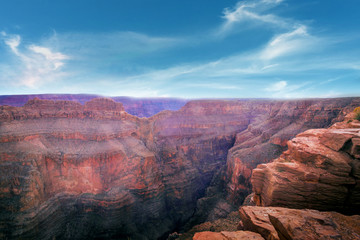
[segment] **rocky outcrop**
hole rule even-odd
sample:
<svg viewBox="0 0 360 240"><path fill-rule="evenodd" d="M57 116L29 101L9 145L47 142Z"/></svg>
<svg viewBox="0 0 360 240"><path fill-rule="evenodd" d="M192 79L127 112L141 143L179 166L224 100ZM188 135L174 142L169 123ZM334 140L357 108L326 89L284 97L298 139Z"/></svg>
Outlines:
<svg viewBox="0 0 360 240"><path fill-rule="evenodd" d="M301 210L276 207L257 207L245 206L240 209L240 216L242 220L242 225L244 230L251 231L261 234L261 236L267 240L290 239L299 240L338 239L349 240L360 239L360 215L347 216L334 212L320 212L316 210Z"/></svg>
<svg viewBox="0 0 360 240"><path fill-rule="evenodd" d="M237 239L246 240L264 240L264 239L260 234L248 231L241 231L231 232L223 231L221 232L204 232L196 233L194 237L192 238L195 240L239 240Z"/></svg>
<svg viewBox="0 0 360 240"><path fill-rule="evenodd" d="M226 182L227 178L220 172L227 163L231 165L227 151L235 145L254 146L262 134L242 138L241 132L246 133L264 121L270 124L276 113L285 112L289 115L296 115L288 121L298 121L297 115L288 108L297 102L288 102L257 100L202 100L189 102L179 111L165 111L148 118L139 118L126 113L122 105L111 100L96 99L84 104L68 101L57 101L33 99L22 107L0 106L0 238L10 239L25 238L51 239L110 238L156 239L181 228L195 213L196 207L207 206L205 201L197 205L199 198L208 197L220 211L227 204L218 203L211 197L204 195L214 191L206 190L209 186L218 189L210 184L215 177ZM322 124L341 118L344 113L338 109L330 110L315 107L319 104L314 100L309 102L301 101L308 104L302 116L310 116L304 127L311 126L311 118ZM321 101L349 108L358 100L350 98ZM328 116L324 122L319 116ZM310 112L314 107L316 114ZM260 153L258 161L262 162Z"/></svg>
<svg viewBox="0 0 360 240"><path fill-rule="evenodd" d="M300 240L336 239L351 240L360 239L360 215L346 216L336 212L322 212L315 210L304 209L302 210L277 207L266 207L244 206L239 209L239 212L241 221L238 225L233 223L233 227L237 226L237 230L233 230L226 226L223 228L214 228L209 231L204 231L200 226L196 228L198 232L194 234L193 238L182 238L188 235L183 234L174 239L176 239L236 239L255 239L278 240L289 240L287 239Z"/></svg>
<svg viewBox="0 0 360 240"><path fill-rule="evenodd" d="M287 148L287 141L293 138L299 133L312 128L321 128L328 127L335 122L343 120L346 114L352 111L356 106L360 105L359 99L352 99L348 98L337 101L330 99L304 100L280 102L276 102L269 106L267 111L262 108L263 114L252 120L246 130L237 134L235 144L229 151L227 158L227 173L228 183L227 185L228 199L240 205L244 199L251 191L251 181L252 171L259 163L267 163L280 156Z"/></svg>
<svg viewBox="0 0 360 240"><path fill-rule="evenodd" d="M335 124L331 129L318 129L308 130L298 135L293 139L288 142L288 150L272 163L262 164L253 170L252 182L255 195L254 199L258 206L281 206L293 208L307 208L323 210L334 210L351 214L360 213L360 124L354 121L347 120L340 124Z"/></svg>

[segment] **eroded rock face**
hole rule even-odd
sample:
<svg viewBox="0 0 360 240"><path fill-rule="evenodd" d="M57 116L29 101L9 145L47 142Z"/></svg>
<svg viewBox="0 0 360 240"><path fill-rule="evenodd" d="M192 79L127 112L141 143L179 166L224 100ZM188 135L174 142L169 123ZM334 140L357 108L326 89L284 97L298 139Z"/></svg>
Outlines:
<svg viewBox="0 0 360 240"><path fill-rule="evenodd" d="M122 105L111 100L96 99L82 105L76 102L43 100L36 99L28 102L24 107L0 106L0 238L34 238L47 239L112 238L155 239L175 230L189 220L195 211L197 200L203 196L215 173L225 165L229 150L235 143L254 147L253 137L241 139L239 135L251 125L271 118L277 112L285 111L287 102L247 100L219 101L204 100L190 102L177 112L166 111L149 118L138 118L125 112ZM350 108L356 99L333 99L342 106ZM335 109L330 115L328 121L342 116L342 112ZM325 115L320 108L318 114ZM354 154L359 150L351 148ZM317 105L316 100L309 105Z"/></svg>
<svg viewBox="0 0 360 240"><path fill-rule="evenodd" d="M140 139L141 133L138 119L119 110L118 105L112 103L102 110L98 110L103 101L99 101L80 107L74 118L63 117L64 112L58 113L58 108L45 109L44 105L54 106L53 102L44 102L32 108L26 106L15 113L32 110L36 117L29 119L23 115L22 120L10 121L6 118L1 124L0 152L1 166L0 185L1 191L0 204L1 210L0 231L2 238L49 239L55 238L66 239L103 238L120 238L129 236L140 239L148 234L154 239L168 230L170 224L163 222L151 222L151 219L166 219L167 208L164 195L164 186L159 164L153 152L148 149ZM92 113L84 116L84 112Z"/></svg>
<svg viewBox="0 0 360 240"><path fill-rule="evenodd" d="M253 190L255 194L254 199L257 205L266 206L283 206L293 208L307 208L323 210L333 210L345 212L351 214L360 213L360 160L359 155L360 133L360 128L356 128L356 123L350 122L347 124L338 124L329 129L318 129L308 130L298 135L293 139L288 142L288 151L284 152L278 159L271 163L259 165L253 172L252 180Z"/></svg>
<svg viewBox="0 0 360 240"><path fill-rule="evenodd" d="M310 240L327 239L353 239L360 239L360 215L347 216L334 212L320 212L316 210L301 210L276 207L259 207L245 206L240 209L240 217L241 217L244 230L251 231L261 234L261 236L267 240L289 239L300 240L306 239Z"/></svg>
<svg viewBox="0 0 360 240"><path fill-rule="evenodd" d="M244 199L251 191L251 179L252 171L259 163L267 163L280 156L287 148L287 141L293 138L299 133L312 128L320 128L329 127L332 123L343 120L345 115L354 109L360 103L358 99L343 99L339 101L334 101L330 99L323 99L321 100L306 100L279 102L268 105L267 110L261 109L263 114L251 120L247 129L237 134L235 144L229 151L227 158L227 174L228 182L227 186L228 198L233 202L241 204Z"/></svg>

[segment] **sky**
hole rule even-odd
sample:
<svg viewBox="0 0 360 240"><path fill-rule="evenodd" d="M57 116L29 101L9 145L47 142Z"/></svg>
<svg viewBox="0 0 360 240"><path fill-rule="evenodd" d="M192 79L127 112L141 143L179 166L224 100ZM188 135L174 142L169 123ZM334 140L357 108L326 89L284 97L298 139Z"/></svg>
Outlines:
<svg viewBox="0 0 360 240"><path fill-rule="evenodd" d="M304 98L360 96L360 0L202 0L13 0L0 2L0 95L55 93L85 93L111 96L196 98Z"/></svg>

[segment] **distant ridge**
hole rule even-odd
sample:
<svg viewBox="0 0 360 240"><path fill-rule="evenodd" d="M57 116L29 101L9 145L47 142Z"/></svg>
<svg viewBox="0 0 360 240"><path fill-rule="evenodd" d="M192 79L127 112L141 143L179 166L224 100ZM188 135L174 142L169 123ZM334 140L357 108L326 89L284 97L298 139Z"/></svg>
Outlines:
<svg viewBox="0 0 360 240"><path fill-rule="evenodd" d="M149 117L154 115L164 110L178 110L188 102L184 99L168 98L139 98L123 97L108 97L117 102L121 102L124 107L126 112L139 117ZM48 100L63 100L76 101L82 104L89 101L94 98L102 97L104 96L92 94L35 94L33 95L0 95L0 105L22 106L30 100L36 98Z"/></svg>

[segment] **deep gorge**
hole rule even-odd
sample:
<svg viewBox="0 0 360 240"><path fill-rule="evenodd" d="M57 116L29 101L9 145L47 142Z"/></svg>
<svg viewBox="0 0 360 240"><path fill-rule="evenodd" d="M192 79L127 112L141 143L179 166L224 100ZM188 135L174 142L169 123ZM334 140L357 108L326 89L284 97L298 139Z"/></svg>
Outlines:
<svg viewBox="0 0 360 240"><path fill-rule="evenodd" d="M93 99L83 104L74 101L30 100L22 107L0 106L0 171L1 185L0 206L1 210L0 229L0 238L77 239L85 238L90 239L150 239L165 238L168 234L207 220L225 216L230 211L238 208L251 190L250 177L253 169L260 163L267 163L278 157L287 149L286 142L307 129L327 127L344 119L345 115L360 105L360 98L340 98L336 99L281 100L199 100L187 102L179 111L166 110L147 118L141 118L127 113L122 103L107 99Z"/></svg>

